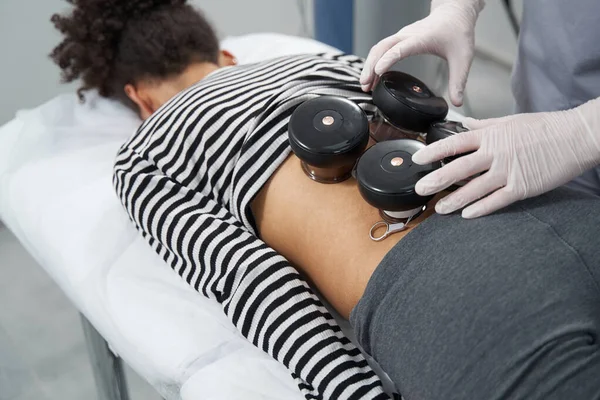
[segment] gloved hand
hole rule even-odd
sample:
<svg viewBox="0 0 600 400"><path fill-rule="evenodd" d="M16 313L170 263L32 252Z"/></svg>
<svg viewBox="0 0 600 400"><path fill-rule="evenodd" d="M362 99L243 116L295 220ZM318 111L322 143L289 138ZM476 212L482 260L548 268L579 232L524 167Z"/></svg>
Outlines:
<svg viewBox="0 0 600 400"><path fill-rule="evenodd" d="M516 201L542 194L566 183L591 168L600 164L600 97L572 110L546 113L522 114L497 119L481 120L468 119L463 123L472 130L434 143L414 154L413 161L419 164L426 164L446 157L471 151L475 152L457 159L421 179L416 186L416 192L422 196L438 192L457 182L481 172L487 171L436 204L436 211L441 214L447 214L473 203L462 211L463 218L474 218L491 213Z"/></svg>
<svg viewBox="0 0 600 400"><path fill-rule="evenodd" d="M395 34L384 39L374 46L367 57L360 81L364 91L371 91L377 83L379 76L388 70L396 62L413 55L424 54L434 54L447 60L449 65L449 91L450 99L455 106L462 106L463 94L474 53L474 29L478 15L484 5L484 0L432 0L430 16L405 27Z"/></svg>

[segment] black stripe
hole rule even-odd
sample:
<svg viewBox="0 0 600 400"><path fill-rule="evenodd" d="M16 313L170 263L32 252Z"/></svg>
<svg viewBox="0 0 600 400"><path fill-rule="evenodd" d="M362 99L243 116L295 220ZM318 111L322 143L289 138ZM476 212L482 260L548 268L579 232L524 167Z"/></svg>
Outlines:
<svg viewBox="0 0 600 400"><path fill-rule="evenodd" d="M352 385L364 380L369 380L377 375L370 369L368 371L356 373L336 385L334 390L332 393L331 398L339 398L342 392ZM324 378L319 386L318 391L321 392L325 391L328 385L338 376L348 369L356 367L356 365L351 360L338 365L329 372L325 378ZM362 386L350 396L350 398L360 400L362 396L377 386L382 387L380 380L376 380L370 385Z"/></svg>
<svg viewBox="0 0 600 400"><path fill-rule="evenodd" d="M208 290L208 284L212 285L209 290L217 296L217 299L221 304L225 298L226 299L230 297L231 293L225 287L219 291L217 287L222 280L228 270L226 268L222 268L218 273L218 277L211 282L211 278L206 280L202 289L203 292ZM242 249L247 247L251 245L256 241L254 237L249 234L245 239L236 241L229 251L225 255L223 261L223 265L227 266L231 265L234 255Z"/></svg>
<svg viewBox="0 0 600 400"><path fill-rule="evenodd" d="M302 285L298 285L291 288L287 292L280 296L274 299L271 303L267 305L257 325L257 330L256 335L257 339L261 334L266 324L267 319L275 309L286 303L290 299L302 293L306 293L306 287ZM264 340L262 344L257 344L257 346L263 348L264 351L267 351L267 344Z"/></svg>
<svg viewBox="0 0 600 400"><path fill-rule="evenodd" d="M298 280L298 274L294 272L295 273L289 273L270 283L263 289L261 291L251 303L246 312L246 318L240 329L243 336L247 337L254 319L247 316L253 317L259 308L264 302L267 297L274 291L282 287L285 287L285 284ZM269 270L263 272L253 280L252 286L253 290L248 290L244 292L250 297L258 286L262 284L262 282L269 281L269 277L273 275L273 271ZM257 340L255 340L255 344L258 345Z"/></svg>
<svg viewBox="0 0 600 400"><path fill-rule="evenodd" d="M190 199L191 192L185 195L176 200L161 214L157 223L157 232L156 234L159 239L163 234L163 229L166 225L167 218L169 218L178 207L187 203ZM187 266L188 262L189 261L182 257L183 253L181 246L177 246L174 250L171 246L171 242L167 241L166 245L170 251L171 251L180 257L174 257L172 268L175 269L178 259L181 265L178 272L181 277ZM174 184L173 189L164 197L174 196L178 191L178 186ZM184 233L187 228L185 225L182 229Z"/></svg>
<svg viewBox="0 0 600 400"><path fill-rule="evenodd" d="M380 380L378 379L367 385L361 385L347 400L363 400L365 395L375 388L381 388L381 392L372 398L375 400L390 400L390 398L387 394L383 392L383 386ZM360 374L357 378L361 378ZM361 380L357 380L356 383L360 381Z"/></svg>
<svg viewBox="0 0 600 400"><path fill-rule="evenodd" d="M205 255L206 251L213 241L215 242L210 260L208 264L210 267L208 271L208 275L205 275L201 291L205 296L210 297L210 296L207 290L209 283L217 271L217 258L220 254L224 245L224 243L235 242L242 234L241 230L237 229L226 236L222 235L229 225L224 223L220 223L218 229L214 230L210 235L202 237L204 241L200 255L201 259L206 259ZM195 286L196 290L199 290L199 281Z"/></svg>
<svg viewBox="0 0 600 400"><path fill-rule="evenodd" d="M306 343L309 339L316 336L321 333L325 332L331 329L330 325L326 323L322 323L313 328L302 335L296 339L283 359L282 362L285 365L289 365L290 362L302 345ZM338 337L332 337L337 341L338 341ZM298 368L302 370L302 367Z"/></svg>
<svg viewBox="0 0 600 400"><path fill-rule="evenodd" d="M127 147L124 146L120 149L114 164L114 168L117 168L123 166L128 163L130 162L134 155L134 153L130 151L129 152Z"/></svg>
<svg viewBox="0 0 600 400"><path fill-rule="evenodd" d="M345 356L346 354L346 350L341 348L333 351L327 354L322 358L318 361L308 374L307 379L308 382L313 382L317 374L318 374L328 365ZM355 367L363 367L369 365L364 359L362 363L352 360L343 363L341 364L346 364L346 367L341 370L344 370ZM331 379L330 373L328 376ZM325 378L322 382L325 382Z"/></svg>
<svg viewBox="0 0 600 400"><path fill-rule="evenodd" d="M183 246L183 241L187 232L192 225L196 222L200 215L192 214L191 218L189 215L194 209L204 209L208 202L207 198L201 197L199 203L193 203L184 208L171 215L170 214L171 222L168 226L166 234L166 245L176 254L180 254L181 259L185 253ZM187 253L187 260L189 260L189 265L191 273L193 274L197 267L204 268L200 259L199 265L196 265L197 261L193 255L192 251L188 246ZM180 265L179 275L185 278L184 274L187 268L188 263L187 262ZM188 194L189 198L193 198L193 193L189 192ZM173 248L172 244L175 238L176 248ZM185 218L185 223L181 226L179 221L184 220ZM198 230L201 231L202 227ZM204 223L206 227L206 221Z"/></svg>
<svg viewBox="0 0 600 400"><path fill-rule="evenodd" d="M229 296L225 296L224 300L231 298L235 294L234 282L239 270L245 268L237 262L231 269L225 271L224 278L225 280L223 292L225 293L229 293ZM239 258L239 260L245 260L250 257L253 252L261 251L261 252L268 248L267 246L261 242L256 243L256 242L252 244L256 247L247 247L244 252ZM229 315L229 310L230 302L224 307L225 313ZM265 261L271 257L273 257L267 253L262 257ZM240 282L244 279L241 277ZM253 267L249 266L245 269Z"/></svg>
<svg viewBox="0 0 600 400"><path fill-rule="evenodd" d="M306 312L301 316L294 319L290 325L283 331L279 337L275 342L273 346L273 356L275 359L279 359L279 353L283 347L286 340L288 340L294 331L298 331L302 327L307 324L318 320L322 318L322 312L317 310L313 310L315 311ZM317 345L312 348L316 350ZM301 308L297 307L296 312Z"/></svg>
<svg viewBox="0 0 600 400"><path fill-rule="evenodd" d="M153 199L157 197L161 198L165 195L163 192L168 181L168 178L154 175L153 174L148 182L155 181L155 187L148 192L144 194L144 197L139 207L139 214L141 219L145 215L147 215L146 230L148 233L155 237L160 237L156 232L152 232L152 222L154 218L156 213L154 209L152 209L146 214L146 210L149 204ZM160 206L162 202L161 203L160 198L155 207ZM178 192L177 187L173 187L177 193ZM140 224L143 226L145 224Z"/></svg>
<svg viewBox="0 0 600 400"><path fill-rule="evenodd" d="M241 193L250 193L250 189L260 176L264 174L266 169L278 158L282 151L289 148L289 142L285 140L276 151L272 152L264 163L248 180L238 191ZM261 147L255 152L252 155L242 166L238 171L247 173L251 171L250 166L259 158L264 155L266 149ZM246 198L250 196L240 196L237 198L236 205L237 209L243 210L247 210L252 206L248 203L245 209L241 201L249 199ZM237 187L243 176L241 173L234 178L234 181ZM287 127L282 127L280 131L283 130L287 132ZM268 148L271 143L266 143L264 147Z"/></svg>
<svg viewBox="0 0 600 400"><path fill-rule="evenodd" d="M131 176L131 181L132 185L128 188L132 188L137 180L139 179L140 181L138 186L130 198L131 200L130 205L128 205L128 209L131 211L132 216L140 227L145 228L142 222L143 218L142 210L136 210L136 203L141 199L142 203L146 197L142 197L144 191L152 181L152 175L144 175L140 173L136 173ZM142 229L147 233L148 233L146 229Z"/></svg>
<svg viewBox="0 0 600 400"><path fill-rule="evenodd" d="M262 347L266 350L272 336L276 329L298 311L299 307L292 307L280 315L266 330L264 335ZM320 317L324 318L325 321L333 319L329 313L321 313ZM317 299L315 297L311 297L312 301L315 306L322 306L321 302ZM337 332L341 329L336 325L331 326L332 332Z"/></svg>
<svg viewBox="0 0 600 400"><path fill-rule="evenodd" d="M323 339L315 344L301 357L296 365L298 370L303 370L312 358L316 354L324 348L334 343L338 342L342 345L347 345L351 343L345 336L337 337L337 335L333 335ZM352 350L347 350L350 356L355 357L361 354L359 350L355 348Z"/></svg>
<svg viewBox="0 0 600 400"><path fill-rule="evenodd" d="M147 166L139 170L137 168L140 163L144 162L146 161L138 157L135 159L134 164L128 171L125 171L127 175L123 177L124 186L122 189L126 190L124 194L120 196L123 200L126 207L132 213L134 209L132 205L136 202L131 201L131 191L132 191L136 181L144 174L148 174L152 173L156 171L156 167L152 165ZM129 184L125 187L125 180L126 176L130 178Z"/></svg>
<svg viewBox="0 0 600 400"><path fill-rule="evenodd" d="M237 326L241 314L247 302L252 295L257 285L257 279L253 279L248 287L244 290L237 303L232 318L233 323ZM253 262L245 271L241 281L245 280L246 276L265 261L273 256L272 254L266 253ZM261 276L266 275L271 275L281 269L289 266L286 262L280 261L269 265L261 274Z"/></svg>

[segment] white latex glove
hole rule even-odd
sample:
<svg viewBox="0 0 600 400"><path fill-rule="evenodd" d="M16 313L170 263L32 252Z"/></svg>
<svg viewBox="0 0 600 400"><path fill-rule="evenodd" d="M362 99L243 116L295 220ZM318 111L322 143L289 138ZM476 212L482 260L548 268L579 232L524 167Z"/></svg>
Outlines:
<svg viewBox="0 0 600 400"><path fill-rule="evenodd" d="M484 5L484 0L433 0L431 4L431 11L429 16L405 27L395 34L382 40L371 49L366 61L360 80L363 90L368 92L374 88L377 83L379 76L391 68L394 63L410 56L422 54L434 54L447 60L449 67L449 93L450 99L455 106L462 106L463 94L474 53L474 30L477 18Z"/></svg>
<svg viewBox="0 0 600 400"><path fill-rule="evenodd" d="M422 178L416 185L416 192L422 196L438 192L457 182L481 172L487 171L436 204L436 211L441 214L447 214L473 203L462 211L463 218L474 218L491 213L516 201L539 195L564 184L600 163L600 97L572 110L546 113L522 114L497 119L481 120L466 119L465 123L471 130L434 143L414 154L413 161L419 164L426 164L446 157L471 151L475 152L455 160Z"/></svg>

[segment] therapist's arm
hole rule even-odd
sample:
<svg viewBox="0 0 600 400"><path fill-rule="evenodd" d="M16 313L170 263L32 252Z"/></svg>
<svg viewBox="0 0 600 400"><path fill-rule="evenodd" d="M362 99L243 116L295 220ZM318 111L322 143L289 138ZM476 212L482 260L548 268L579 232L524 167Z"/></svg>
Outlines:
<svg viewBox="0 0 600 400"><path fill-rule="evenodd" d="M372 48L367 58L361 77L361 83L364 91L371 91L376 84L379 76L391 68L396 62L411 56L421 54L434 54L447 60L449 68L449 98L456 107L462 105L463 99L463 94L474 53L474 29L479 14L485 4L484 0L432 0L430 14L425 18L403 28L399 32L384 39Z"/></svg>
<svg viewBox="0 0 600 400"><path fill-rule="evenodd" d="M421 196L435 193L477 173L488 171L436 204L436 211L443 214L450 213L469 204L462 212L464 218L474 218L491 213L516 201L539 195L564 184L588 170L600 164L600 97L571 110L554 112L515 115L498 119L478 120L468 119L464 122L471 130L435 143L416 153L412 161L421 164L429 163L453 155L474 151L474 153L459 158L422 179L417 183L416 190Z"/></svg>

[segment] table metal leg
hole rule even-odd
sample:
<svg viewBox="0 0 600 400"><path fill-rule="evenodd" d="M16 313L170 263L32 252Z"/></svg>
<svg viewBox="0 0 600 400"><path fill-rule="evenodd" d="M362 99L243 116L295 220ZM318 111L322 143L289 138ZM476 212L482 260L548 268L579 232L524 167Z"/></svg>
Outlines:
<svg viewBox="0 0 600 400"><path fill-rule="evenodd" d="M96 384L98 396L98 400L129 400L129 396L125 376L121 359L115 356L104 339L84 316L81 314L82 323L88 351Z"/></svg>

